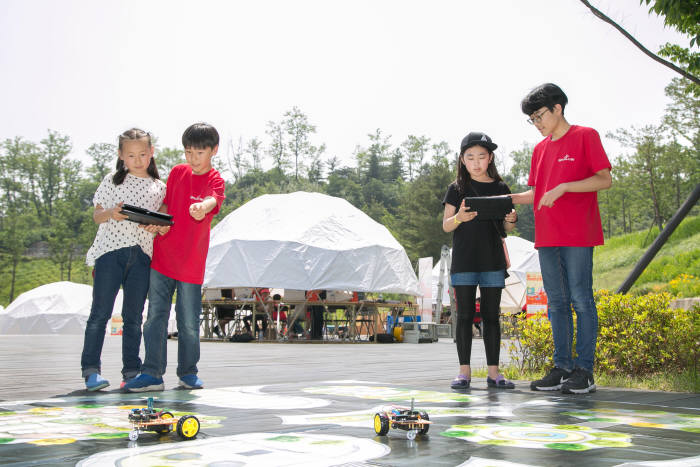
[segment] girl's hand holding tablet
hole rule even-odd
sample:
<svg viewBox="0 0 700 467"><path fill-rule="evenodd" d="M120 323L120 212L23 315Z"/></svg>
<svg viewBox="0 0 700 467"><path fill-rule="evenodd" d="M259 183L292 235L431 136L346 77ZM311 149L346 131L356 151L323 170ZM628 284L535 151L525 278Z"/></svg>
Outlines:
<svg viewBox="0 0 700 467"><path fill-rule="evenodd" d="M478 215L478 211L470 211L470 208L465 206L465 202L463 199L460 207L457 212L456 217L459 222L467 222L472 220Z"/></svg>

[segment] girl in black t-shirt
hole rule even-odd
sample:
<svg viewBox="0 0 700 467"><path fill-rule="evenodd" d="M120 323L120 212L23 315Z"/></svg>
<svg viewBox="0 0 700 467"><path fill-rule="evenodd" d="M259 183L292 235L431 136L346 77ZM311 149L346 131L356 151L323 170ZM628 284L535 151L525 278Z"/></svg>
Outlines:
<svg viewBox="0 0 700 467"><path fill-rule="evenodd" d="M489 387L513 389L515 385L503 377L498 369L500 346L500 325L499 320L501 292L505 285L506 262L502 241L508 231L512 230L518 217L513 209L502 222L476 219L478 213L465 206L464 197L508 195L511 191L498 174L494 161L494 151L497 147L485 133L471 132L462 140L460 154L457 164L457 178L448 188L444 200L443 231L454 232L451 269L451 282L455 291L457 306L456 340L460 369L458 376L450 383L453 389L468 389L471 381L470 358L472 343L472 324L475 312L476 288L480 288L481 302L480 308L488 370L487 383Z"/></svg>

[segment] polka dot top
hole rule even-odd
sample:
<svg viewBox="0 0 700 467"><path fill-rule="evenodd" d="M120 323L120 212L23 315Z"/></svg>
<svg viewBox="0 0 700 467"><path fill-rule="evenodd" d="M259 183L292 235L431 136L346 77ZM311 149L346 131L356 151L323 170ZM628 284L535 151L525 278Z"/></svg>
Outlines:
<svg viewBox="0 0 700 467"><path fill-rule="evenodd" d="M138 177L128 174L121 185L116 185L111 181L114 173L110 173L103 180L96 191L93 200L95 206L99 205L106 209L111 208L121 202L154 211L158 210L162 204L166 191L166 185L161 181L150 177L144 178ZM122 248L137 245L141 246L142 250L151 258L153 253L153 235L138 226L139 224L129 221L116 221L110 218L108 221L100 224L94 241L86 256L86 263L90 266L95 265L95 260L104 254Z"/></svg>

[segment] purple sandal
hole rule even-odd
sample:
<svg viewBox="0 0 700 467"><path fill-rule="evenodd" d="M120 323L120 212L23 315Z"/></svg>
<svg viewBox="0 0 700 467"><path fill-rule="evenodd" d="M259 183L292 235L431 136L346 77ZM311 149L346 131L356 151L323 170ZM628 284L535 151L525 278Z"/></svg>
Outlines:
<svg viewBox="0 0 700 467"><path fill-rule="evenodd" d="M505 379L504 376L499 374L496 380L487 377L487 384L489 388L510 389L514 389L515 387L514 383Z"/></svg>
<svg viewBox="0 0 700 467"><path fill-rule="evenodd" d="M459 374L451 383L451 388L454 389L461 390L468 389L470 386L470 380L469 378L468 380L466 376Z"/></svg>

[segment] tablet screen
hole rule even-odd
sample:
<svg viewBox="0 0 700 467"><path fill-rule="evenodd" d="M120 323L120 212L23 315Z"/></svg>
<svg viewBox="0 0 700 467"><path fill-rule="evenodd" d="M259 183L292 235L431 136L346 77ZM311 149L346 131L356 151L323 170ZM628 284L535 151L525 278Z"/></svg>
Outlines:
<svg viewBox="0 0 700 467"><path fill-rule="evenodd" d="M172 216L164 213L151 211L132 205L124 204L122 207L121 213L127 215L127 220L141 224L160 225L168 226L173 225Z"/></svg>
<svg viewBox="0 0 700 467"><path fill-rule="evenodd" d="M476 218L478 220L503 220L506 214L510 213L513 208L512 198L508 195L500 195L502 196L480 197L468 197L464 198L465 206L470 208L471 211L477 211L478 214Z"/></svg>

